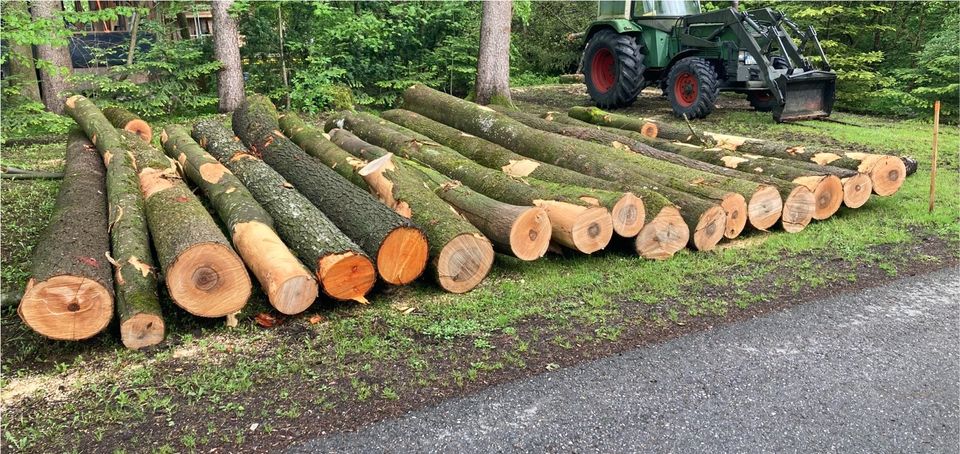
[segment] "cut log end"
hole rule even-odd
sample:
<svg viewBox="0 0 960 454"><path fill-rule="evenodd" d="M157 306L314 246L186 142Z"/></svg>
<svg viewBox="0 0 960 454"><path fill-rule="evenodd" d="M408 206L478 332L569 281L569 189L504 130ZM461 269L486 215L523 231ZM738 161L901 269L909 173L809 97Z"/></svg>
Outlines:
<svg viewBox="0 0 960 454"><path fill-rule="evenodd" d="M873 190L873 186L869 176L859 173L854 176L842 179L843 189L843 201L846 206L850 208L858 208L864 205L868 200Z"/></svg>
<svg viewBox="0 0 960 454"><path fill-rule="evenodd" d="M82 340L92 337L106 328L112 317L114 308L113 299L110 291L98 282L80 276L60 275L40 282L31 280L20 303L18 311L21 318L31 329L48 338L59 340Z"/></svg>
<svg viewBox="0 0 960 454"><path fill-rule="evenodd" d="M766 230L775 225L781 217L784 206L782 198L776 188L769 186L764 186L753 194L748 202L748 220L753 227L760 230Z"/></svg>
<svg viewBox="0 0 960 454"><path fill-rule="evenodd" d="M627 193L612 207L611 214L614 232L623 237L630 238L635 236L639 233L643 226L645 221L645 208L642 200L638 197L631 193Z"/></svg>
<svg viewBox="0 0 960 454"><path fill-rule="evenodd" d="M810 222L816 210L816 201L813 192L802 186L796 186L784 201L783 205L782 224L784 230L790 233L796 233L802 231Z"/></svg>
<svg viewBox="0 0 960 454"><path fill-rule="evenodd" d="M823 220L828 218L837 212L843 201L843 186L839 177L832 175L827 176L807 177L795 180L812 179L816 179L816 183L798 183L810 189L813 193L816 207L812 218L818 220Z"/></svg>
<svg viewBox="0 0 960 454"><path fill-rule="evenodd" d="M552 235L552 227L549 217L543 208L531 208L517 216L510 228L510 247L513 255L522 260L527 261L536 260L545 254L549 246Z"/></svg>
<svg viewBox="0 0 960 454"><path fill-rule="evenodd" d="M165 334L165 327L163 319L159 315L144 313L139 313L129 318L122 323L120 327L121 339L124 346L130 349L138 349L158 344L163 341Z"/></svg>
<svg viewBox="0 0 960 454"><path fill-rule="evenodd" d="M664 207L654 219L647 223L638 235L635 244L637 252L643 258L658 260L668 259L687 245L690 235L689 228L676 207Z"/></svg>
<svg viewBox="0 0 960 454"><path fill-rule="evenodd" d="M346 301L366 302L364 297L370 290L376 282L376 270L370 259L360 254L352 252L328 255L319 260L317 271L317 276L320 282L324 293L335 299Z"/></svg>
<svg viewBox="0 0 960 454"><path fill-rule="evenodd" d="M552 240L564 246L586 254L592 253L604 248L612 238L613 232L613 222L609 212L606 208L598 207L585 207L563 202L539 200L535 203L546 210L552 227Z"/></svg>
<svg viewBox="0 0 960 454"><path fill-rule="evenodd" d="M416 228L408 227L400 227L389 233L383 242L378 252L376 261L378 273L386 282L396 285L404 285L410 283L422 274L428 261L428 241L422 231Z"/></svg>
<svg viewBox="0 0 960 454"><path fill-rule="evenodd" d="M280 312L284 314L291 315L297 314L306 310L317 298L319 291L317 281L310 276L296 275L280 283L274 290L273 294L270 298L271 304Z"/></svg>
<svg viewBox="0 0 960 454"><path fill-rule="evenodd" d="M135 119L128 122L123 129L135 134L142 140L147 143L151 142L153 136L152 129L149 124L141 119Z"/></svg>
<svg viewBox="0 0 960 454"><path fill-rule="evenodd" d="M221 317L238 311L246 304L251 292L251 281L243 263L228 246L217 243L199 243L182 252L166 272L165 280L171 297L180 307L197 316L208 317Z"/></svg>
<svg viewBox="0 0 960 454"><path fill-rule="evenodd" d="M494 258L494 251L491 242L481 235L470 233L464 233L455 237L444 246L437 258L436 265L439 284L445 290L452 293L465 293L476 287L488 274L492 266Z"/></svg>
<svg viewBox="0 0 960 454"><path fill-rule="evenodd" d="M888 196L897 192L904 182L906 175L906 168L902 160L896 157L890 156L883 156L875 161L868 172L873 184L873 192L881 196Z"/></svg>
<svg viewBox="0 0 960 454"><path fill-rule="evenodd" d="M640 133L644 136L652 138L656 138L658 136L659 130L658 126L654 123L650 122L645 122L641 127Z"/></svg>
<svg viewBox="0 0 960 454"><path fill-rule="evenodd" d="M718 205L708 209L701 215L692 237L694 246L697 250L706 251L712 250L724 238L726 219L726 214L723 208Z"/></svg>
<svg viewBox="0 0 960 454"><path fill-rule="evenodd" d="M720 205L726 214L725 223L724 238L731 239L738 237L742 232L747 224L748 216L748 212L746 200L742 195L734 193L728 193L721 201Z"/></svg>

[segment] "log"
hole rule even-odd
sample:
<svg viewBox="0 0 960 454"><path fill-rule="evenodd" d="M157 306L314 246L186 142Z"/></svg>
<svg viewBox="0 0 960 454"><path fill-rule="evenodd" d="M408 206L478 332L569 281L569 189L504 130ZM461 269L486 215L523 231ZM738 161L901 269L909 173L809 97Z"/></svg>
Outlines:
<svg viewBox="0 0 960 454"><path fill-rule="evenodd" d="M327 127L342 125L361 138L401 156L431 167L447 176L460 181L472 189L500 201L516 205L532 205L544 208L550 218L552 229L552 239L566 247L588 254L603 249L609 242L613 235L612 220L608 211L599 200L622 197L623 193L613 194L598 190L541 182L536 185L525 183L501 172L490 169L468 159L451 149L433 142L422 142L387 126L386 121L370 115L341 112L328 120Z"/></svg>
<svg viewBox="0 0 960 454"><path fill-rule="evenodd" d="M394 155L393 161L402 163L404 167L415 169L421 173L423 182L443 200L455 209L482 232L493 244L497 251L528 261L542 257L548 249L552 229L546 211L536 207L510 205L490 198L476 192L425 167ZM357 158L371 161L382 158L390 153L385 149L369 144L347 130L336 128L330 131L331 141Z"/></svg>
<svg viewBox="0 0 960 454"><path fill-rule="evenodd" d="M54 205L52 217L33 252L31 274L17 312L27 326L45 337L60 340L80 340L92 337L107 327L113 315L114 297L110 265L106 258L109 253L108 214L103 163L93 146L79 129L74 129L67 137L65 176Z"/></svg>
<svg viewBox="0 0 960 454"><path fill-rule="evenodd" d="M182 173L201 190L225 225L236 250L258 280L271 305L280 312L289 315L304 312L318 297L318 285L311 272L307 270L287 247L273 229L273 219L259 204L237 177L196 143L185 128L175 125L168 125L161 132L160 140L167 155L178 162Z"/></svg>
<svg viewBox="0 0 960 454"><path fill-rule="evenodd" d="M275 107L266 97L251 94L233 114L233 130L249 148L290 182L344 232L375 260L376 269L381 277L390 284L403 285L411 282L424 272L429 256L428 241L422 229L381 203L370 194L357 187L315 158L308 155L280 132Z"/></svg>
<svg viewBox="0 0 960 454"><path fill-rule="evenodd" d="M475 227L424 184L422 174L386 156L370 159L361 159L345 151L323 136L323 131L308 125L295 114L287 113L280 116L279 121L282 131L309 154L313 156L362 188L369 190L385 204L424 228L430 245L431 266L435 279L444 290L454 293L464 293L476 287L488 274L494 259L493 245Z"/></svg>
<svg viewBox="0 0 960 454"><path fill-rule="evenodd" d="M5 172L0 174L0 178L10 180L26 180L61 179L64 177L64 173L52 172L37 172L23 171L25 172L9 173Z"/></svg>
<svg viewBox="0 0 960 454"><path fill-rule="evenodd" d="M522 155L598 177L626 183L645 178L652 179L661 184L706 198L716 197L716 191L740 193L748 200L748 219L756 228L765 229L775 224L780 217L783 202L775 187L715 174L703 170L706 164L693 162L692 167L683 166L642 155L624 153L610 147L583 141L531 128L505 115L420 85L415 85L404 91L404 104L408 109L497 143Z"/></svg>
<svg viewBox="0 0 960 454"><path fill-rule="evenodd" d="M629 191L627 195L638 194L642 199L634 203L635 198L626 196L610 207L615 231L622 236L628 237L640 234L650 249L645 248L640 254L644 256L661 254L661 244L647 241L656 237L656 230L677 230L668 223L680 217L671 201L676 200L681 207L682 220L687 222L689 230L695 235L686 235L697 250L711 250L723 236L723 224L726 214L716 205L684 193L672 192L669 199L663 196L663 188L658 192L651 189L654 185L651 181L639 181L631 186L590 176L561 167L538 161L522 156L494 143L460 131L407 110L397 109L382 113L383 117L399 125L414 130L414 137L422 141L434 140L489 168L499 169L515 177L531 177L540 180L614 191ZM645 233L645 224L652 225ZM644 203L648 203L650 210L645 209Z"/></svg>
<svg viewBox="0 0 960 454"><path fill-rule="evenodd" d="M527 114L519 114L524 122L533 126L594 142L609 144L614 148L627 149L648 157L673 163L684 167L695 168L713 174L730 178L753 182L775 188L781 195L783 202L783 210L779 219L787 232L799 232L809 223L813 216L815 200L811 191L796 189L797 183L775 178L731 169L653 147L644 142L648 139L635 140L631 137L599 129L595 126L587 124L582 125L565 122L548 120ZM677 146L670 142L656 143L656 145L669 148ZM727 204L737 210L738 205ZM565 117L572 122L578 121ZM752 208L747 206L748 213ZM724 202L732 201L728 198Z"/></svg>
<svg viewBox="0 0 960 454"><path fill-rule="evenodd" d="M563 74L559 76L559 84L584 84L585 79L583 74L578 73L576 74Z"/></svg>
<svg viewBox="0 0 960 454"><path fill-rule="evenodd" d="M236 254L225 236L208 211L179 176L175 162L134 134L127 131L118 130L124 143L133 155L142 194L144 198L147 221L167 288L173 301L189 313L203 317L221 317L238 312L244 307L251 293L251 281L242 260Z"/></svg>
<svg viewBox="0 0 960 454"><path fill-rule="evenodd" d="M91 101L82 96L74 96L65 101L65 110L81 127L100 153L106 168L106 184L109 209L109 228L117 310L120 322L121 339L126 348L136 349L157 344L163 341L165 334L165 325L158 296L156 268L150 240L143 199L132 155L123 144L119 134Z"/></svg>
<svg viewBox="0 0 960 454"><path fill-rule="evenodd" d="M151 126L135 114L121 107L114 106L103 109L103 114L114 127L131 132L139 136L141 140L148 143L152 140L153 134Z"/></svg>
<svg viewBox="0 0 960 454"><path fill-rule="evenodd" d="M281 238L314 273L324 293L337 300L367 302L365 296L375 284L377 275L374 263L359 246L344 233L322 212L265 162L249 152L229 130L216 120L204 120L195 124L192 131L193 138L232 172L273 219L274 227Z"/></svg>
<svg viewBox="0 0 960 454"><path fill-rule="evenodd" d="M894 156L868 153L851 152L829 147L793 145L782 142L715 133L709 131L695 130L691 132L689 126L685 132L681 126L659 120L633 118L606 112L596 108L573 107L570 111L570 116L590 123L641 132L638 126L638 122L653 122L659 128L654 137L703 145L763 156L809 162L852 170L869 176L874 193L883 196L891 195L899 189L907 175L907 166L910 160Z"/></svg>

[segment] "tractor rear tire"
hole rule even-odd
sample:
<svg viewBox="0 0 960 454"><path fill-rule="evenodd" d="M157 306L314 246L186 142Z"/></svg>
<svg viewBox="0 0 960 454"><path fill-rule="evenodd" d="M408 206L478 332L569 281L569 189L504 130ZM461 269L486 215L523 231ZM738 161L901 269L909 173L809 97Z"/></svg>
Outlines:
<svg viewBox="0 0 960 454"><path fill-rule="evenodd" d="M703 118L710 114L714 108L719 91L719 85L717 73L710 63L700 57L688 57L680 60L670 69L667 79L667 95L674 113L677 117L690 119Z"/></svg>
<svg viewBox="0 0 960 454"><path fill-rule="evenodd" d="M585 82L591 99L601 108L614 108L628 106L634 102L645 85L643 75L645 69L642 45L632 36L617 33L609 29L604 29L593 35L584 53L584 70Z"/></svg>
<svg viewBox="0 0 960 454"><path fill-rule="evenodd" d="M776 100L773 95L768 91L752 91L747 93L747 98L751 106L758 112L771 112L776 104Z"/></svg>

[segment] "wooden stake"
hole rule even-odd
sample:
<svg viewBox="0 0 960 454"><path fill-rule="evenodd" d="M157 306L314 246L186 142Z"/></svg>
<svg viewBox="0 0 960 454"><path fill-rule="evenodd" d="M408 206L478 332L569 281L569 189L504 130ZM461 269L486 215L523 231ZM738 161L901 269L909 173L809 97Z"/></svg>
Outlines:
<svg viewBox="0 0 960 454"><path fill-rule="evenodd" d="M934 116L932 156L930 185L929 202L929 212L933 212L935 201L935 183L937 168L938 138L939 126L940 101L936 100L934 106Z"/></svg>

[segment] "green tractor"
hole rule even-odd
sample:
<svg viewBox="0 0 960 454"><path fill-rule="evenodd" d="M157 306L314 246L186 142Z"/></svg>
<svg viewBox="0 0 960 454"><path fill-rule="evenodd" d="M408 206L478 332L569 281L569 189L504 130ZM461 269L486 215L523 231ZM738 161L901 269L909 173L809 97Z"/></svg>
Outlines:
<svg viewBox="0 0 960 454"><path fill-rule="evenodd" d="M835 99L836 74L832 71L813 28L802 29L780 12L767 8L741 12L730 8L703 13L697 0L670 0L600 1L597 20L590 25L585 34L586 44L582 61L584 78L591 98L601 108L615 108L631 105L644 87L654 85L662 89L677 117L703 118L713 111L719 91L729 91L746 94L752 106L759 111L770 111L777 122L828 117ZM819 59L817 68L804 53L809 47Z"/></svg>

